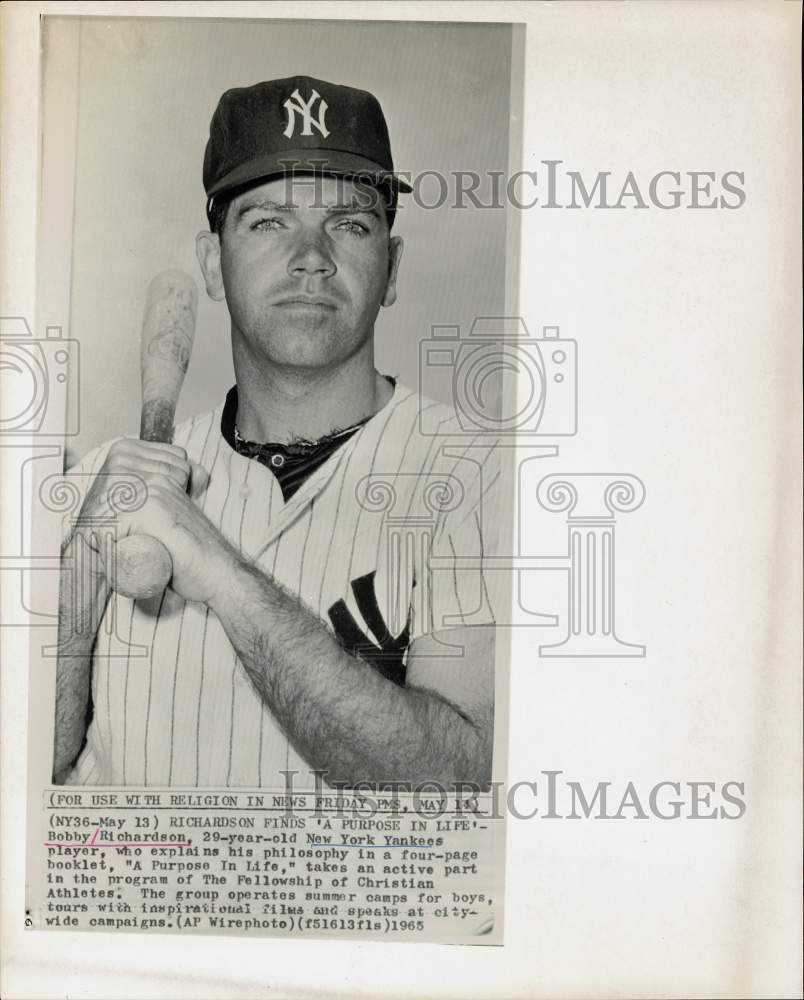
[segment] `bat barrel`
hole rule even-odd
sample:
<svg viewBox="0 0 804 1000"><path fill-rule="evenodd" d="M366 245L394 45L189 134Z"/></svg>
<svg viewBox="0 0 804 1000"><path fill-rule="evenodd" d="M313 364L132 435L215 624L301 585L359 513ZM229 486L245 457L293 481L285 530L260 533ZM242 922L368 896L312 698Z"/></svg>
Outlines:
<svg viewBox="0 0 804 1000"><path fill-rule="evenodd" d="M150 284L147 293L141 340L142 403L140 438L147 441L167 442L171 440L177 402L192 350L197 312L197 286L190 276L181 271L170 270L158 274Z"/></svg>

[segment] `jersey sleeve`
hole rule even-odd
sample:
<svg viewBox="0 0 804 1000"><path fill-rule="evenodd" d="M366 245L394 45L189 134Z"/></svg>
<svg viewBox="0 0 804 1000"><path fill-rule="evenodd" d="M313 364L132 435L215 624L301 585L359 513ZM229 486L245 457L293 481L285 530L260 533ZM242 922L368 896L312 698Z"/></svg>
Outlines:
<svg viewBox="0 0 804 1000"><path fill-rule="evenodd" d="M463 457L455 461L442 481L442 500L444 508L437 518L426 566L417 586L423 588L418 604L420 613L414 617L411 630L411 642L422 635L454 628L494 624L499 617L497 574L487 572L483 562L497 551L500 522L511 513L504 508L500 487L500 447L492 444L489 448L467 450ZM439 484L435 480L431 485L437 495Z"/></svg>

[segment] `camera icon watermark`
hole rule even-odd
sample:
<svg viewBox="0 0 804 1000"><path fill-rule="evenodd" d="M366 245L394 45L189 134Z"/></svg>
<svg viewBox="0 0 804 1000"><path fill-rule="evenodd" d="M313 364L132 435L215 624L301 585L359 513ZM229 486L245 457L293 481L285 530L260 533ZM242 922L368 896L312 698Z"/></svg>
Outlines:
<svg viewBox="0 0 804 1000"><path fill-rule="evenodd" d="M77 340L64 338L61 327L47 327L45 338L35 338L27 321L21 317L0 317L0 373L2 380L0 391L0 435L49 436L53 437L72 436L79 432L79 394L75 383L79 375L79 344ZM68 379L73 381L73 392L68 394Z"/></svg>
<svg viewBox="0 0 804 1000"><path fill-rule="evenodd" d="M456 412L460 434L476 436L482 434L553 437L576 435L578 425L578 361L576 340L561 338L558 326L544 326L541 337L532 337L522 317L479 317L474 320L467 336L462 337L459 325L433 325L430 338L419 342L420 431L431 436L443 433L442 418L434 408L426 406L425 399L449 400Z"/></svg>

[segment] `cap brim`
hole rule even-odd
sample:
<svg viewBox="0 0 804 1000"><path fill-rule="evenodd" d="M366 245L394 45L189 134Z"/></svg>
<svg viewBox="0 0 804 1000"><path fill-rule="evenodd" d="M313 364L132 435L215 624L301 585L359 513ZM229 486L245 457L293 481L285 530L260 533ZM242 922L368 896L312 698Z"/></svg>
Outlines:
<svg viewBox="0 0 804 1000"><path fill-rule="evenodd" d="M349 153L328 149L299 149L265 155L242 164L218 180L207 190L207 197L211 198L258 180L266 180L289 173L309 173L342 176L363 180L367 183L390 186L396 193L410 193L413 188L397 174L385 169L374 161Z"/></svg>

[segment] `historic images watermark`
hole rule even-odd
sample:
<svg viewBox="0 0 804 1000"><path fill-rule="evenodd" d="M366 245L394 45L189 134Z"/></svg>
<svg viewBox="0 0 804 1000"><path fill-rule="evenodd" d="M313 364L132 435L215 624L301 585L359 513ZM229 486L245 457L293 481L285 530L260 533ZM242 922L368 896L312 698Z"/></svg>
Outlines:
<svg viewBox="0 0 804 1000"><path fill-rule="evenodd" d="M646 645L621 640L616 629L615 537L618 517L640 509L647 493L641 479L632 473L567 472L542 476L534 493L528 485L533 462L559 457L560 441L579 432L578 370L580 349L577 340L563 336L558 326L545 326L534 336L522 316L477 317L466 331L458 325L434 325L419 349L419 431L433 438L433 472L420 478L419 490L413 492L400 474L376 470L360 482L355 498L364 511L382 516L388 562L395 567L388 580L398 579L397 564L404 561L401 578L417 579L414 613L435 633L457 623L454 616L433 621L435 588L454 588L461 606L460 624L487 624L490 574L503 573L514 581L515 614L500 601L493 607L496 627L554 628L564 621L564 637L538 646L542 657L645 657ZM502 490L500 454L513 447L518 449L515 478L519 504L512 552L483 546L506 506ZM547 554L526 552L524 522L535 501L543 511L565 514L565 549ZM566 606L562 615L531 607L526 600L528 575L537 572L564 575ZM439 553L439 541L446 518L477 521L477 546L471 551ZM445 427L443 410L432 401L449 399L456 418ZM384 594L386 608L398 608L397 594ZM462 647L442 648L437 655L462 655ZM404 621L393 620L390 630L402 628Z"/></svg>
<svg viewBox="0 0 804 1000"><path fill-rule="evenodd" d="M401 828L398 819L405 817L413 834L426 830L425 821L438 820L434 833L470 829L464 824L483 819L502 819L506 814L518 820L739 820L747 813L746 786L743 780L662 779L650 782L632 779L590 781L571 777L560 769L542 769L533 780L520 780L510 784L495 780L484 786L472 781L439 782L365 781L347 784L331 779L326 770L313 770L305 774L295 770L283 770L284 788L265 792L219 791L172 791L168 793L133 790L90 792L95 806L142 808L157 804L179 809L224 810L242 805L247 808L281 810L271 825L281 829L299 829L305 826L305 816L338 821L354 843L342 843L327 835L327 826L316 837L316 846L365 846L365 831L385 834L390 843ZM161 837L168 840L176 832L202 828L223 830L247 826L242 819L222 814L213 817L190 815L171 820ZM80 790L61 789L48 792L49 807L68 808L84 802ZM139 836L145 840L154 833L150 829Z"/></svg>
<svg viewBox="0 0 804 1000"><path fill-rule="evenodd" d="M432 780L414 784L407 782L358 782L347 785L329 780L327 771L310 771L316 785L311 800L300 795L295 787L298 771L284 771L285 793L250 797L254 806L269 799L274 807L283 807L289 817L297 810L312 811L317 815L329 814L354 820L411 814L427 819L499 819L507 814L519 820L542 819L652 819L667 820L690 819L741 819L747 810L745 782L733 779L724 781L663 779L651 783L635 780L578 780L568 777L563 770L541 770L535 780L519 780L510 785L496 780L485 786L466 780L447 784ZM218 793L174 793L174 805L202 805L225 804Z"/></svg>
<svg viewBox="0 0 804 1000"><path fill-rule="evenodd" d="M491 450L515 446L526 452L517 467L520 521L532 499L524 488L530 463L559 455L559 445L544 442L578 433L578 344L553 325L532 336L523 317L478 317L465 334L458 325L435 325L419 349L420 432L434 437L441 431L427 398L449 399L457 416L446 453L453 471L428 478L421 485L421 509L402 509L397 497L410 495L410 490L400 490L400 474L371 473L360 482L355 500L370 514L382 517L389 561L418 560L432 569L416 591L417 613L434 630L451 626L451 621L432 622L431 588L447 585L432 547L439 518L474 501L480 521L499 518L498 505L487 499L496 482L484 480L483 460ZM534 497L542 509L566 515L566 544L564 553L533 554L522 551L520 522L513 553L460 551L441 561L465 569L514 574L516 600L525 620L497 621L498 627L548 627L558 625L557 615L530 608L523 600L525 575L534 572L564 573L567 579L566 638L539 647L542 656L643 657L645 645L620 640L615 625L615 534L618 515L638 510L646 495L640 477L631 474L578 472L543 476ZM61 458L59 418L67 403L64 368L68 365L78 380L78 343L53 336L36 341L23 320L15 319L10 328L18 334L2 341L3 367L30 382L18 396L24 408L2 415L9 434L28 433L41 443L53 441L38 457ZM118 515L141 506L147 493L143 484L108 476L106 514L98 523L82 524L98 540L94 549L82 544L73 554L76 599L88 574L113 563ZM66 476L60 468L41 479L37 499L44 509L64 518L63 537L70 537L79 520L88 477ZM59 571L59 556L35 554L30 550L30 521L23 500L34 455L17 469L22 516L17 553L2 555L1 567L22 573L27 570ZM462 622L471 624L473 612L480 615L485 596L478 588L475 609L463 608ZM52 625L52 616L29 608L32 625ZM67 433L78 433L77 402L68 418ZM404 621L388 621L392 636L404 626ZM387 607L396 608L398 595L388 595ZM479 489L467 491L465 484L477 478ZM146 649L137 647L136 656L146 655Z"/></svg>
<svg viewBox="0 0 804 1000"><path fill-rule="evenodd" d="M520 170L509 173L499 170L480 172L468 168L445 172L429 169L416 172L399 170L396 174L411 186L410 198L394 206L394 211L402 211L411 206L430 211L445 209L457 210L546 209L649 210L671 211L679 209L706 210L710 209L737 210L744 206L747 199L745 173L741 170L684 170L677 167L661 167L647 174L602 170L594 172L571 169L562 159L541 159L536 170ZM292 172L301 165L299 160L285 159L287 203L293 204L293 187L311 186L320 191L322 177ZM366 182L357 202L364 208L384 206L385 195L377 190L377 177L369 173L356 176ZM326 173L328 162L324 157L307 161ZM324 205L317 199L313 205Z"/></svg>
<svg viewBox="0 0 804 1000"><path fill-rule="evenodd" d="M0 370L4 385L0 398L0 448L7 471L6 498L16 513L13 550L0 553L0 570L16 576L15 601L6 603L0 627L52 628L56 620L55 612L32 605L26 594L26 575L37 573L60 573L66 559L73 583L69 597L78 605L91 577L114 564L118 515L140 508L147 497L146 483L136 477L107 475L99 485L107 500L107 513L89 520L80 510L93 476L65 475L66 442L80 432L80 344L78 339L64 337L62 327L47 327L44 337L35 337L25 317L0 317ZM57 548L45 552L33 533L36 511L61 518L61 540L72 537L79 522L84 530L76 550L69 556ZM42 655L55 658L58 651L55 643L41 646ZM144 656L149 651L143 646L132 647L127 655ZM83 540L91 536L95 543L91 547ZM91 628L90 622L79 622L79 627ZM107 628L117 627L112 617Z"/></svg>
<svg viewBox="0 0 804 1000"><path fill-rule="evenodd" d="M0 317L0 370L6 382L4 389L16 388L14 396L4 391L0 420L0 436L50 437L60 439L78 434L80 423L79 403L80 395L77 390L68 396L68 378L73 380L75 390L80 374L79 341L64 337L62 327L47 327L44 338L35 337L26 319L22 317Z"/></svg>
<svg viewBox="0 0 804 1000"><path fill-rule="evenodd" d="M53 611L32 607L25 596L26 576L34 572L59 573L60 555L58 551L44 551L34 543L32 524L36 499L31 500L34 482L45 478L45 471L61 476L66 442L80 430L80 346L77 339L64 337L61 327L47 327L44 337L36 337L24 316L0 317L0 448L4 469L4 506L8 541L0 555L0 571L15 580L14 590L9 589L0 627L36 628L53 626L56 617ZM65 500L64 492L56 486L55 504Z"/></svg>
<svg viewBox="0 0 804 1000"><path fill-rule="evenodd" d="M369 514L382 517L389 560L425 564L431 568L416 590L417 612L428 629L448 628L454 621L433 621L432 587L448 586L432 544L440 517L473 503L481 523L499 518L498 503L487 500L496 484L488 479L484 459L493 451L516 446L526 452L517 464L520 521L532 499L524 488L531 462L559 455L558 439L578 434L578 341L562 336L559 326L546 326L534 337L522 317L478 317L466 332L456 325L435 325L419 348L419 432L435 436L441 431L428 398L448 399L457 415L448 446L440 445L452 471L423 479L419 507L400 509L400 476L374 471L360 482L355 500ZM543 476L534 496L541 509L566 515L565 552L538 554L523 552L519 523L513 552L455 552L442 564L479 572L475 608L462 608L462 624L484 623L485 582L488 574L501 572L515 577L514 594L522 615L506 622L495 607L497 627L549 627L559 624L559 615L530 608L523 599L525 575L535 572L565 573L567 601L565 639L540 645L541 656L644 657L645 645L620 640L615 627L615 532L618 515L637 510L645 499L645 486L634 474L577 472ZM54 614L27 606L23 598L23 574L32 570L59 572L60 556L31 550L30 513L24 498L32 480L32 462L48 458L49 474L41 476L36 501L44 510L62 517L62 538L69 538L80 520L88 478L63 473L63 413L67 414L66 435L78 433L79 345L53 328L45 339L35 339L23 318L3 320L2 361L4 371L20 380L11 410L2 414L3 437L27 435L34 440L34 456L10 467L16 474L21 515L17 551L0 556L0 569L17 571L20 597L16 613L4 615L3 625L53 626ZM113 564L118 516L142 505L147 494L144 484L108 476L106 514L98 523L82 524L98 544L77 546L70 557L76 600L89 575ZM67 412L66 369L76 381L71 411ZM387 623L392 636L404 626L403 612ZM456 646L438 653L461 656L464 650ZM128 652L138 657L148 655L144 646ZM46 656L57 655L55 645L41 649ZM397 607L396 594L387 596L387 607Z"/></svg>

